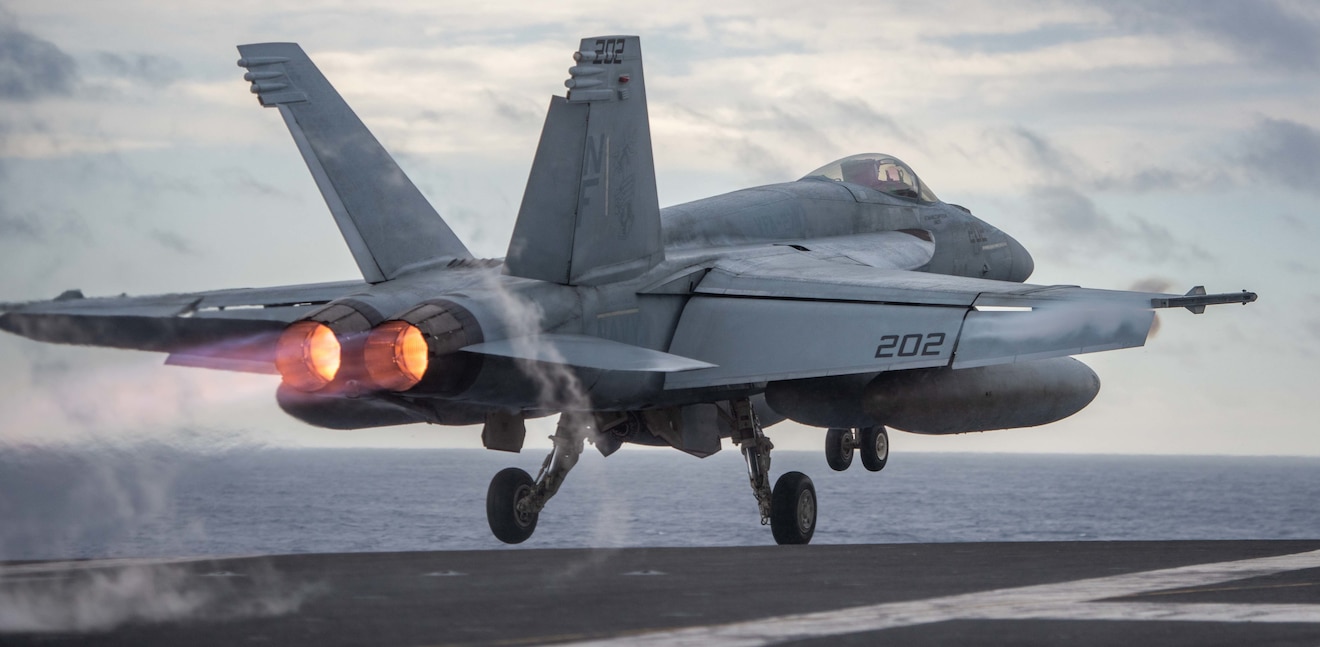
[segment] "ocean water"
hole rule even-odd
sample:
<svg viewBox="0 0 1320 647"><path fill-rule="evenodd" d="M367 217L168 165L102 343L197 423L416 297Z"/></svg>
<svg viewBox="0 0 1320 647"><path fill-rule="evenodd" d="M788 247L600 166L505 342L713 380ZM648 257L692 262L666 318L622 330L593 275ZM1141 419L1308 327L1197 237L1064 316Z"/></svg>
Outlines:
<svg viewBox="0 0 1320 647"><path fill-rule="evenodd" d="M532 540L509 548L489 535L484 508L487 483L498 469L518 465L535 475L544 453L509 454L476 450L294 449L194 453L153 446L70 451L0 449L0 560L315 552L582 547L772 545L770 529L760 525L740 454L730 449L703 460L671 451L625 449L606 459L589 449L542 515ZM774 452L773 476L795 469L811 475L818 491L819 517L814 543L972 542L996 541L1320 538L1320 459L1273 457L1187 457L920 453L894 454L884 472L869 473L856 461L849 472L831 472L820 452Z"/></svg>

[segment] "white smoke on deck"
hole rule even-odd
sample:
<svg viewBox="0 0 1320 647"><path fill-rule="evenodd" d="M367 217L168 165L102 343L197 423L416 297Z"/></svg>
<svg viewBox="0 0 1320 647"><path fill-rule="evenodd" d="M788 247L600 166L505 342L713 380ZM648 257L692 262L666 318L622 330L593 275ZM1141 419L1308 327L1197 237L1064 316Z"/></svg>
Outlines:
<svg viewBox="0 0 1320 647"><path fill-rule="evenodd" d="M123 624L194 620L222 620L283 615L298 611L302 605L322 589L316 585L290 583L267 562L243 562L243 573L209 570L205 559L180 560L108 560L101 562L63 562L0 566L0 632L90 632L111 630Z"/></svg>
<svg viewBox="0 0 1320 647"><path fill-rule="evenodd" d="M253 449L184 450L160 443L117 444L98 443L78 448L0 447L0 561L97 557L136 553L135 538L151 536L148 545L159 545L165 536L176 542L166 553L187 554L206 544L206 528L199 522L176 518L177 480L196 464L249 454ZM126 623L266 616L295 612L317 589L309 585L292 584L265 561L244 561L241 574L196 569L188 562L210 562L209 558L155 560L115 559L94 561L0 564L0 632L106 631Z"/></svg>

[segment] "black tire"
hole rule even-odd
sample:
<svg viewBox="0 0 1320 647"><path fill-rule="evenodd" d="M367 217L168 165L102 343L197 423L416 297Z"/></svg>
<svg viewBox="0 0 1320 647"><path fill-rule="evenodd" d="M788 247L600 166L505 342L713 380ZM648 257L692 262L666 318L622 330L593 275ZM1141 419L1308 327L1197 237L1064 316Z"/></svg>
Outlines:
<svg viewBox="0 0 1320 647"><path fill-rule="evenodd" d="M531 493L535 481L528 473L518 468L507 468L496 474L489 485L487 496L487 515L490 528L495 537L504 543L517 544L527 540L533 533L537 524L539 513L519 514L516 507L517 501Z"/></svg>
<svg viewBox="0 0 1320 647"><path fill-rule="evenodd" d="M811 479L803 473L794 471L783 474L777 481L772 491L771 520L772 531L777 544L808 544L813 537L816 524L817 512L816 493Z"/></svg>
<svg viewBox="0 0 1320 647"><path fill-rule="evenodd" d="M883 469L887 463L889 442L886 429L882 426L860 428L858 432L858 450L861 455L862 462L866 469L873 472L877 472Z"/></svg>
<svg viewBox="0 0 1320 647"><path fill-rule="evenodd" d="M836 471L844 471L851 465L854 454L854 447L845 444L851 435L851 429L829 428L825 438L825 457L830 468Z"/></svg>

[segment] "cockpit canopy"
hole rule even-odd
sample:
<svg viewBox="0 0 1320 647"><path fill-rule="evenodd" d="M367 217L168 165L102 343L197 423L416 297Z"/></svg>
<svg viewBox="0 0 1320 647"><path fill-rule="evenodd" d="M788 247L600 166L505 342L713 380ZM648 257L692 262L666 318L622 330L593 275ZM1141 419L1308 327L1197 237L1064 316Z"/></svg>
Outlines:
<svg viewBox="0 0 1320 647"><path fill-rule="evenodd" d="M935 195L917 176L908 165L892 156L876 153L865 153L847 157L824 166L806 175L803 179L816 179L850 183L868 187L891 195L930 202L938 201Z"/></svg>

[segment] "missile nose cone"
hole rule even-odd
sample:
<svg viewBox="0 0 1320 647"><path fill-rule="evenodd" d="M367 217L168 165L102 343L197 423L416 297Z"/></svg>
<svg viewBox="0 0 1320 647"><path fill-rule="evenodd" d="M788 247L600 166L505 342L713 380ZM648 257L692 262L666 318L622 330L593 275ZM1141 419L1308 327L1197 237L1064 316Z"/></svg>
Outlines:
<svg viewBox="0 0 1320 647"><path fill-rule="evenodd" d="M1031 275L1034 271L1034 261L1029 252L1017 241L1010 236L1007 239L1011 255L1011 268L1008 280L1016 282L1025 282Z"/></svg>

